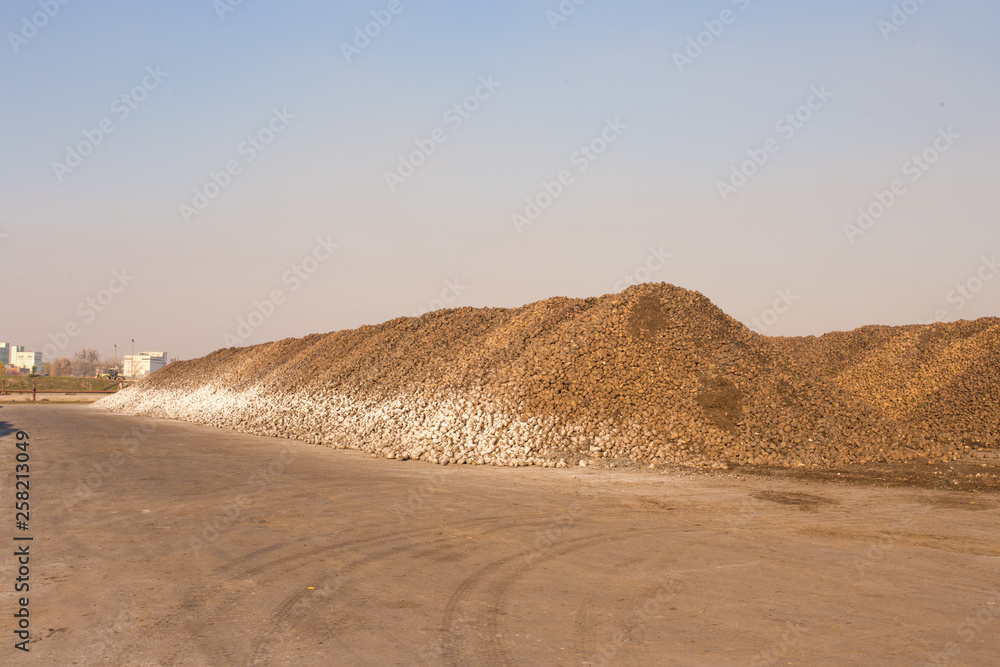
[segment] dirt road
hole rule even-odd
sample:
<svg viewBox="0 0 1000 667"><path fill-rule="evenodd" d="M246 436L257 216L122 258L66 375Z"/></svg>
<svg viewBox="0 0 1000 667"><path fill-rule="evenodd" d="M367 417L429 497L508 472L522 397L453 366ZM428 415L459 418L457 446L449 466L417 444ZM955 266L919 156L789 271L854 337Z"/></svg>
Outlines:
<svg viewBox="0 0 1000 667"><path fill-rule="evenodd" d="M13 394L0 394L0 405L7 404L34 404L57 403L92 403L106 396L108 394L100 393L68 392L58 393L38 393L33 401L32 392Z"/></svg>
<svg viewBox="0 0 1000 667"><path fill-rule="evenodd" d="M3 536L10 546L15 533L12 503L16 429L27 431L31 444L31 654L14 649L15 557L0 557L1 663L33 665L651 665L794 664L913 665L949 659L949 664L990 665L1000 653L1000 496L905 488L884 489L775 478L746 479L675 472L438 466L369 458L361 454L182 423L106 414L87 406L2 406L0 412Z"/></svg>

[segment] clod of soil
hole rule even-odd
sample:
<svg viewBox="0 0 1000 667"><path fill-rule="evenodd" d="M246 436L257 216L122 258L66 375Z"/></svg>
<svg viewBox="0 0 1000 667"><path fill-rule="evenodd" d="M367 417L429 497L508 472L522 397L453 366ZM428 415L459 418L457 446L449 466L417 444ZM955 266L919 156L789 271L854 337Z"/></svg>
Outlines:
<svg viewBox="0 0 1000 667"><path fill-rule="evenodd" d="M831 503L829 499L809 494L802 493L763 491L751 495L755 498L781 504L796 506L805 510L816 509L818 506Z"/></svg>
<svg viewBox="0 0 1000 667"><path fill-rule="evenodd" d="M758 335L722 312L701 294L661 283L636 286L618 294L586 299L553 298L514 309L460 308L343 331L241 348L222 349L199 359L175 363L95 405L113 411L178 419L369 452L374 456L448 463L563 466L593 459L720 468L732 466L815 467L957 459L997 446L1000 422L1000 318L898 327L874 326L817 337L771 338Z"/></svg>

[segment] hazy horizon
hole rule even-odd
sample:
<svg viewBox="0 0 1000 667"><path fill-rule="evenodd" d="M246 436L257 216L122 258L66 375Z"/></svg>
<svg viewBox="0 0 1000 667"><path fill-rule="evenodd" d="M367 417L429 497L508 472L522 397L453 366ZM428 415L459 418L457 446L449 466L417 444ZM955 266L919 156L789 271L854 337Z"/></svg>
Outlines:
<svg viewBox="0 0 1000 667"><path fill-rule="evenodd" d="M0 7L4 104L0 254L5 298L0 339L54 357L92 346L102 353L160 350L184 360L235 344L246 345L373 324L443 305L513 307L555 296L586 297L618 292L629 281L665 282L701 292L728 314L768 335L814 335L871 324L897 325L1000 315L1000 234L993 177L1000 141L1000 47L992 33L1000 7L986 2L853 1L818 6L731 0L681 7L648 2L518 1L482 7L452 2L275 3L204 0L148 5L16 0Z"/></svg>

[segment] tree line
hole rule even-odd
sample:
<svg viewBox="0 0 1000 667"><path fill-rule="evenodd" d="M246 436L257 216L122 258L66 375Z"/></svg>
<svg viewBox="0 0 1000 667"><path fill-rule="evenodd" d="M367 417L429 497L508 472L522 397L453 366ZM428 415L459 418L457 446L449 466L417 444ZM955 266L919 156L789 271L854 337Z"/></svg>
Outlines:
<svg viewBox="0 0 1000 667"><path fill-rule="evenodd" d="M74 353L69 357L59 357L49 362L42 362L41 366L32 370L39 375L62 376L93 377L101 373L124 372L124 354L115 359L111 357L103 357L96 349L84 347ZM170 362L177 361L176 357L170 359Z"/></svg>

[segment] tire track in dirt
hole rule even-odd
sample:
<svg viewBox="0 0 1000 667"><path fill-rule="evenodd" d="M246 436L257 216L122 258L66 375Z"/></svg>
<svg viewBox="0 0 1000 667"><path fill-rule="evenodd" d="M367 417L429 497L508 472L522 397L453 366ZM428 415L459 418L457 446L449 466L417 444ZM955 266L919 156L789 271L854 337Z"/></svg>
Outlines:
<svg viewBox="0 0 1000 667"><path fill-rule="evenodd" d="M593 628L598 625L590 620L595 605L596 591L592 591L584 597L574 617L574 643L578 646L583 647L593 639ZM601 589L606 588L603 584L626 568L630 568L641 563L645 563L650 558L646 556L626 557L607 570L600 579L601 584L596 588Z"/></svg>
<svg viewBox="0 0 1000 667"><path fill-rule="evenodd" d="M440 629L442 636L441 657L450 665L462 666L472 664L509 665L517 664L511 657L503 637L502 618L508 593L513 584L541 565L586 548L620 541L664 529L651 528L647 529L620 531L571 539L550 547L531 559L526 557L527 550L499 559L481 568L463 581L452 595L443 615ZM469 621L477 617L477 613L463 613L462 606L469 607L466 601L476 593L475 598L480 604L489 599L488 607L481 615L481 626L474 635L468 632Z"/></svg>
<svg viewBox="0 0 1000 667"><path fill-rule="evenodd" d="M438 530L437 525L426 528L397 531L361 539L348 540L329 545L323 545L270 559L266 562L250 565L249 557L271 553L274 549L270 547L261 548L240 559L242 563L251 566L238 569L230 562L205 574L204 579L218 578L218 574L226 574L223 583L244 580L253 577L257 588L288 578L289 574L314 564L321 563L331 556L346 551L358 552L401 540L406 540L402 545L364 555L345 566L344 573L380 562L391 555L425 548L430 544L442 543L459 538L449 535L438 537L430 541L426 539L428 532ZM205 611L211 617L221 616L218 602L212 604L211 596L221 590L221 586L189 592L179 606L161 618L113 653L117 660L123 660L141 653L143 646L152 635L166 635L186 626L188 618L205 617ZM489 527L490 533L546 525L552 521L546 513L521 517L482 517L449 523L443 528L454 529ZM222 645L223 638L216 636L205 637L199 632L188 631L211 664L245 664L234 660ZM297 625L305 614L288 614L305 594L311 592L304 588L286 598L278 607L274 613L285 612L291 628ZM243 609L243 595L227 603ZM255 642L254 654L259 650Z"/></svg>
<svg viewBox="0 0 1000 667"><path fill-rule="evenodd" d="M273 612L273 616L284 619L282 631L269 631L254 644L252 664L261 664L269 654L269 648L282 636L286 636L306 618L313 610L312 605L302 605L303 598L314 592L303 589L287 597ZM446 544L461 539L460 545L466 542L460 536L448 535L438 537L428 541L409 540L404 544L366 555L349 563L340 570L340 579L356 576L357 570L382 563L393 556L403 553L408 553L412 556L422 556L428 558L450 550L446 548L428 549L430 545ZM550 517L540 518L530 521L509 521L491 529L493 533L519 528L526 528L548 525L551 521ZM476 525L501 521L507 518L484 518L460 522L465 525L472 524ZM294 569L304 567L314 561L297 565ZM434 562L451 561L447 557ZM356 611L348 616L357 616L360 612ZM334 589L339 589L342 581ZM412 531L406 534L408 538Z"/></svg>

